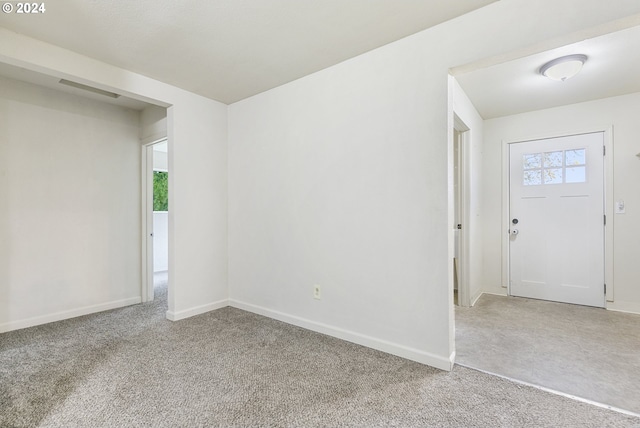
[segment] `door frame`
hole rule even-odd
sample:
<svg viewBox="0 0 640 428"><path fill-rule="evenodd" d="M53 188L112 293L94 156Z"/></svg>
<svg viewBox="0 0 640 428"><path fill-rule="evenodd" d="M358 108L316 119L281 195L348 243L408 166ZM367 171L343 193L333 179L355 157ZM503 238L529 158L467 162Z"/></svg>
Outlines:
<svg viewBox="0 0 640 428"><path fill-rule="evenodd" d="M453 145L459 144L458 151L458 181L459 191L454 196L457 200L462 227L459 237L459 250L460 258L459 262L458 293L458 305L464 307L470 307L472 303L469 280L470 272L470 247L469 238L470 216L470 151L470 128L454 113L454 130L459 133L459 141L456 141L455 132L454 133ZM453 223L455 228L455 218Z"/></svg>
<svg viewBox="0 0 640 428"><path fill-rule="evenodd" d="M502 243L502 267L501 278L502 286L506 291L507 295L511 295L510 284L509 243L510 233L510 219L509 215L510 199L509 185L510 181L509 150L511 144L546 139L599 132L603 133L605 151L604 162L604 206L606 218L605 229L604 267L606 290L606 298L605 303L614 301L613 250L614 249L613 232L615 218L613 213L614 209L612 201L613 193L613 125L595 127L588 127L563 131L554 131L542 132L538 134L507 138L502 140L502 219L501 223L503 232Z"/></svg>
<svg viewBox="0 0 640 428"><path fill-rule="evenodd" d="M141 292L142 302L154 301L154 263L153 240L153 173L154 169L153 160L153 145L167 141L167 136L153 141L143 144L141 148L141 237L141 244L142 276Z"/></svg>

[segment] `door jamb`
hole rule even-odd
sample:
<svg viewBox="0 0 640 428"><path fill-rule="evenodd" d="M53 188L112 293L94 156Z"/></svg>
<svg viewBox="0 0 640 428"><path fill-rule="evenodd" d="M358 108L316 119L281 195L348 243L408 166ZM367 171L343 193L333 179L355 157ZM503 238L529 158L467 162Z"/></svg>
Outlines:
<svg viewBox="0 0 640 428"><path fill-rule="evenodd" d="M613 234L615 218L613 212L613 204L611 200L613 196L613 125L589 127L562 132L549 132L518 138L502 139L502 223L503 236L501 240L502 244L502 287L507 289L507 295L511 295L510 284L509 248L510 227L509 208L510 204L509 191L510 170L509 163L509 145L515 143L583 134L602 132L605 150L604 163L604 199L603 204L606 217L606 223L604 229L605 236L604 261L606 291L605 308L607 303L614 301L614 281L613 270L614 264L613 251L614 247Z"/></svg>
<svg viewBox="0 0 640 428"><path fill-rule="evenodd" d="M470 163L470 144L469 133L470 129L454 112L454 130L459 132L459 179L458 184L460 187L459 207L463 231L460 235L459 246L459 252L461 256L458 283L458 306L471 307L471 295L469 279L469 267L470 261L469 246L469 236L470 216L469 212L470 204L470 184L469 179L470 175L469 171ZM454 145L457 144L454 136Z"/></svg>
<svg viewBox="0 0 640 428"><path fill-rule="evenodd" d="M164 137L162 138L142 145L141 150L141 221L142 228L141 241L142 278L141 291L142 302L154 301L154 274L153 231L153 172L154 168L153 161L153 146L168 139Z"/></svg>

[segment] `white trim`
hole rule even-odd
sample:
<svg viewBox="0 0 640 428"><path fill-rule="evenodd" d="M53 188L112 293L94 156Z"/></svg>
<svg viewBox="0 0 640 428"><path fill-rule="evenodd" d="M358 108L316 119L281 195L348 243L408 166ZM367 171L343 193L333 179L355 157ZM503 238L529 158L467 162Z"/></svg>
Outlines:
<svg viewBox="0 0 640 428"><path fill-rule="evenodd" d="M605 213L607 221L605 227L605 275L606 293L605 306L614 300L614 232L615 228L614 201L614 155L613 132L613 125L609 125L604 131L604 144L606 153L604 157L604 197Z"/></svg>
<svg viewBox="0 0 640 428"><path fill-rule="evenodd" d="M615 302L607 302L606 309L612 311L625 313L636 314L640 315L640 302L633 302L617 301Z"/></svg>
<svg viewBox="0 0 640 428"><path fill-rule="evenodd" d="M152 236L153 232L153 144L142 145L141 152L141 247L142 272L141 279L141 295L144 302L153 301L154 297L154 292L153 240Z"/></svg>
<svg viewBox="0 0 640 428"><path fill-rule="evenodd" d="M509 281L510 283L509 246L509 232L510 228L509 213L509 203L510 199L509 190L510 177L509 148L509 144L514 143L519 141L519 139L512 139L510 140L502 140L502 227L501 232L503 236L501 239L501 254L502 258L501 287L506 289L506 294L510 295Z"/></svg>
<svg viewBox="0 0 640 428"><path fill-rule="evenodd" d="M472 300L470 286L470 190L471 188L470 177L471 152L470 129L454 111L454 135L453 139L454 151L457 144L458 146L458 160L457 165L453 165L453 169L458 168L458 184L459 188L457 194L452 195L458 200L453 205L457 203L459 212L459 218L463 229L459 232L459 242L458 240L460 258L458 284L458 305L465 307L473 306L470 301ZM456 130L460 134L457 140L455 136ZM454 218L453 226L456 223ZM455 155L453 161L456 162Z"/></svg>
<svg viewBox="0 0 640 428"><path fill-rule="evenodd" d="M153 146L169 140L166 136L159 137L155 136L144 139L144 141L149 141L141 146L141 224L141 258L142 262L141 283L141 293L143 302L154 301L154 265L153 242L153 176L154 169L153 162ZM169 282L168 287L172 287ZM167 243L170 247L171 242Z"/></svg>
<svg viewBox="0 0 640 428"><path fill-rule="evenodd" d="M509 210L509 144L569 136L603 132L603 137L606 154L604 158L604 207L607 220L605 227L605 246L604 251L605 255L604 266L607 289L605 304L613 301L614 291L614 259L613 255L614 241L613 234L615 217L613 213L613 204L612 200L613 196L613 125L590 126L563 131L543 131L525 136L507 138L502 140L502 206L502 225L504 233L502 240L502 287L507 289L507 295L510 295L509 254L509 231L510 227Z"/></svg>
<svg viewBox="0 0 640 428"><path fill-rule="evenodd" d="M501 293L503 294L491 292L481 292L475 299L472 303L472 308L482 296L483 295L490 295L504 297L510 297L505 293Z"/></svg>
<svg viewBox="0 0 640 428"><path fill-rule="evenodd" d="M449 371L452 369L455 357L455 351L448 357L440 356L423 351L380 339L309 320L304 318L287 314L233 299L229 299L229 306L264 316L313 331L331 336L336 338L381 351L443 370Z"/></svg>
<svg viewBox="0 0 640 428"><path fill-rule="evenodd" d="M485 292L480 292L476 298L472 300L471 305L471 307L475 306L477 302L484 293Z"/></svg>
<svg viewBox="0 0 640 428"><path fill-rule="evenodd" d="M606 305L606 309L610 311L640 315L640 302L627 302L623 301L611 302L608 301ZM479 299L484 294L504 297L508 297L507 293L503 294L488 292L481 292L479 296L473 301L472 306L474 306Z"/></svg>
<svg viewBox="0 0 640 428"><path fill-rule="evenodd" d="M482 291L478 291L478 293L474 296L471 297L470 307L476 306L475 305L484 292Z"/></svg>
<svg viewBox="0 0 640 428"><path fill-rule="evenodd" d="M454 109L453 115L454 113L454 129L461 133L463 133L469 131L470 129L464 122L457 114L455 110Z"/></svg>
<svg viewBox="0 0 640 428"><path fill-rule="evenodd" d="M509 297L506 293L502 293L488 292L482 292L481 295L485 294L490 295L505 297ZM478 299L480 297L479 295Z"/></svg>
<svg viewBox="0 0 640 428"><path fill-rule="evenodd" d="M206 304L198 306L188 309L180 311L175 312L169 311L166 312L166 318L172 321L176 321L188 318L205 313L218 309L229 306L229 303L227 299L224 299L219 301Z"/></svg>
<svg viewBox="0 0 640 428"><path fill-rule="evenodd" d="M153 145L157 143L164 142L162 141L167 140L167 136L166 132L158 132L154 134L151 134L153 135L147 137L140 140L142 145L146 146L147 145Z"/></svg>
<svg viewBox="0 0 640 428"><path fill-rule="evenodd" d="M91 314L104 311L123 307L141 303L141 296L129 298L98 304L83 307L25 319L0 324L0 333L16 330L68 319Z"/></svg>

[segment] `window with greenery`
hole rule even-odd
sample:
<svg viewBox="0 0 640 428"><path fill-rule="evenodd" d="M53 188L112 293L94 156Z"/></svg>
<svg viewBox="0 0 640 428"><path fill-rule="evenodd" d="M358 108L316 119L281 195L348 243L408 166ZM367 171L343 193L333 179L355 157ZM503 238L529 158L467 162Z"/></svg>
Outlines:
<svg viewBox="0 0 640 428"><path fill-rule="evenodd" d="M153 211L168 211L168 172L154 171L153 176L154 176L153 185Z"/></svg>

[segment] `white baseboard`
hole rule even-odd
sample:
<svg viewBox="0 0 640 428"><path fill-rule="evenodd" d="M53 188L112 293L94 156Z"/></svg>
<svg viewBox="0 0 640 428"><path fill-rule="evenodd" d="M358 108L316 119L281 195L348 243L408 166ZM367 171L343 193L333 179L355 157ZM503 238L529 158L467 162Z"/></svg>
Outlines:
<svg viewBox="0 0 640 428"><path fill-rule="evenodd" d="M86 315L136 304L141 303L141 297L138 296L125 299L87 306L70 310L19 320L0 324L0 333L26 328L48 323L54 322Z"/></svg>
<svg viewBox="0 0 640 428"><path fill-rule="evenodd" d="M508 297L508 295L506 292L500 293L502 292L490 292L482 291L473 302L472 306L479 300L482 295L490 295L504 297Z"/></svg>
<svg viewBox="0 0 640 428"><path fill-rule="evenodd" d="M612 302L607 300L606 305L606 309L612 311L628 313L635 314L640 314L640 302L634 302L616 301ZM482 292L471 305L474 306L478 299L484 294L500 296L507 296L507 294L488 292Z"/></svg>
<svg viewBox="0 0 640 428"><path fill-rule="evenodd" d="M607 302L606 307L607 310L621 312L636 314L640 314L640 303L636 302L613 301L615 302Z"/></svg>
<svg viewBox="0 0 640 428"><path fill-rule="evenodd" d="M471 302L471 307L475 306L475 305L479 299L484 293L485 292L480 292L474 297L472 297Z"/></svg>
<svg viewBox="0 0 640 428"><path fill-rule="evenodd" d="M440 369L448 371L452 369L455 357L455 352L448 357L443 357L413 348L372 337L349 331L336 327L295 316L272 310L262 307L232 299L228 299L229 306L244 310L261 315L303 328L364 346L414 361Z"/></svg>
<svg viewBox="0 0 640 428"><path fill-rule="evenodd" d="M170 311L166 311L166 318L172 321L176 321L184 319L218 309L229 306L229 302L226 298L222 300L202 305L188 309L174 312Z"/></svg>

